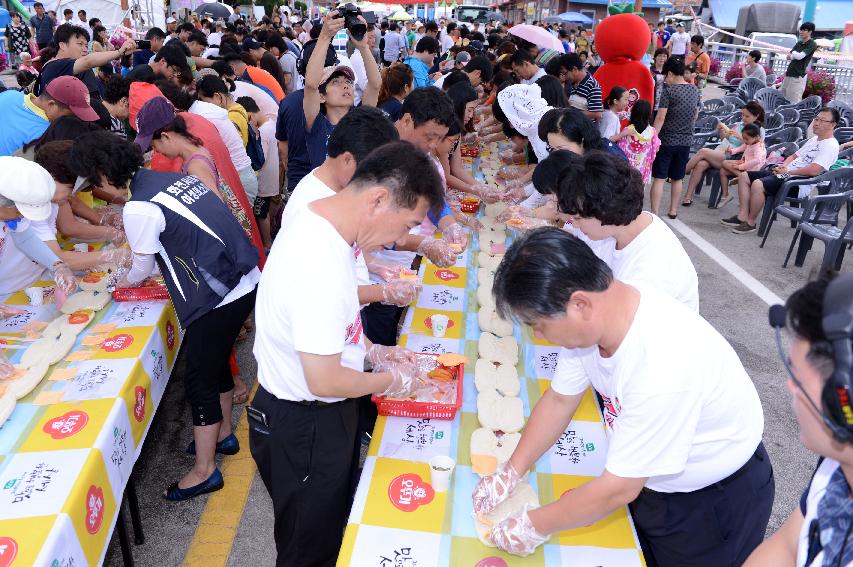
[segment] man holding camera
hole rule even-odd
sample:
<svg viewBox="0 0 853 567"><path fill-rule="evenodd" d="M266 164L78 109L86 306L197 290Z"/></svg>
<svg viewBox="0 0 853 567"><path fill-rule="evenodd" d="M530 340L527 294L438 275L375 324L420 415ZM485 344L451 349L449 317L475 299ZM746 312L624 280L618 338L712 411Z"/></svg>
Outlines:
<svg viewBox="0 0 853 567"><path fill-rule="evenodd" d="M769 565L781 567L832 565L850 565L853 561L853 497L850 487L853 482L853 410L851 406L853 362L853 274L847 273L834 278L828 274L807 284L789 297L784 308L779 305L770 308L770 324L777 329L777 345L788 374L787 388L791 395L791 404L800 429L800 439L805 447L819 455L818 465L796 508L777 532L761 544L748 558L745 567L761 567ZM787 323L794 336L787 358L783 352L779 331Z"/></svg>
<svg viewBox="0 0 853 567"><path fill-rule="evenodd" d="M324 19L321 31L307 66L305 80L303 107L305 122L305 140L311 167L317 167L326 160L326 145L329 137L336 124L354 105L355 97L354 81L355 77L351 68L343 65L323 67L328 47L338 31L346 26L353 43L363 59L367 76L367 85L362 96L361 103L366 106L375 106L378 99L381 78L366 37L367 23L362 15L344 18L337 11L333 11Z"/></svg>

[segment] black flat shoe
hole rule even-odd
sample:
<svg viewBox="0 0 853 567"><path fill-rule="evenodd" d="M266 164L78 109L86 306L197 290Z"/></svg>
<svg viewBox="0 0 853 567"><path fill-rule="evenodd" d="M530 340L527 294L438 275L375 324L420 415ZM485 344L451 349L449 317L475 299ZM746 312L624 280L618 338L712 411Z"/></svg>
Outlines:
<svg viewBox="0 0 853 567"><path fill-rule="evenodd" d="M239 441L233 433L221 441L217 442L216 445L215 452L224 455L232 455L237 454L240 450ZM187 454L196 455L194 440L188 446L186 450Z"/></svg>
<svg viewBox="0 0 853 567"><path fill-rule="evenodd" d="M681 203L681 206L686 207L690 207L692 204L692 200L686 200Z"/></svg>
<svg viewBox="0 0 853 567"><path fill-rule="evenodd" d="M220 471L217 467L209 478L203 482L195 486L183 489L179 488L178 482L174 482L168 487L163 495L164 499L175 502L188 500L200 495L217 491L223 488L224 484L224 480Z"/></svg>
<svg viewBox="0 0 853 567"><path fill-rule="evenodd" d="M670 214L668 213L667 215L669 219L674 220L677 218L677 214Z"/></svg>

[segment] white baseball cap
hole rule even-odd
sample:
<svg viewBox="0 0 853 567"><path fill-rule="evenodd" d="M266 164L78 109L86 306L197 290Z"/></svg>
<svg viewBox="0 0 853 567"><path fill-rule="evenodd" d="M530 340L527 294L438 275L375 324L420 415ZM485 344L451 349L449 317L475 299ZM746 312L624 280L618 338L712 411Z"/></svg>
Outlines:
<svg viewBox="0 0 853 567"><path fill-rule="evenodd" d="M166 23L169 24L173 23L177 23L176 19L172 17L170 17L166 19Z"/></svg>
<svg viewBox="0 0 853 567"><path fill-rule="evenodd" d="M0 160L0 195L12 201L20 213L27 219L34 221L41 221L47 219L51 213L51 201L55 192L55 183L48 171L38 164L19 157L3 156Z"/></svg>

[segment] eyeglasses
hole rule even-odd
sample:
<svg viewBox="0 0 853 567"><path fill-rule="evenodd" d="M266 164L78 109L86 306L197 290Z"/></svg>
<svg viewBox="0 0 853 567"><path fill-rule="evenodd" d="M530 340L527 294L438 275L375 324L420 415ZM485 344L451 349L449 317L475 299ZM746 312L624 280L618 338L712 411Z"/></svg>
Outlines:
<svg viewBox="0 0 853 567"><path fill-rule="evenodd" d="M326 84L337 86L346 86L351 87L355 84L353 81L344 77L337 77Z"/></svg>
<svg viewBox="0 0 853 567"><path fill-rule="evenodd" d="M819 122L833 124L836 122L833 120L828 120L819 118L815 117L817 118L814 118L814 122Z"/></svg>

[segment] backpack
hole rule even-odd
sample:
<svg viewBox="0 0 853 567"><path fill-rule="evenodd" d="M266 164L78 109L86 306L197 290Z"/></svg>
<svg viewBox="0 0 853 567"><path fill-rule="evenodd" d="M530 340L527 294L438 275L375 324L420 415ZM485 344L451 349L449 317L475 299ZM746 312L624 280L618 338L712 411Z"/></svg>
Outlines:
<svg viewBox="0 0 853 567"><path fill-rule="evenodd" d="M261 140L260 133L249 123L248 130L248 140L246 148L247 154L251 161L251 166L254 171L259 171L263 166L265 162L265 157Z"/></svg>

